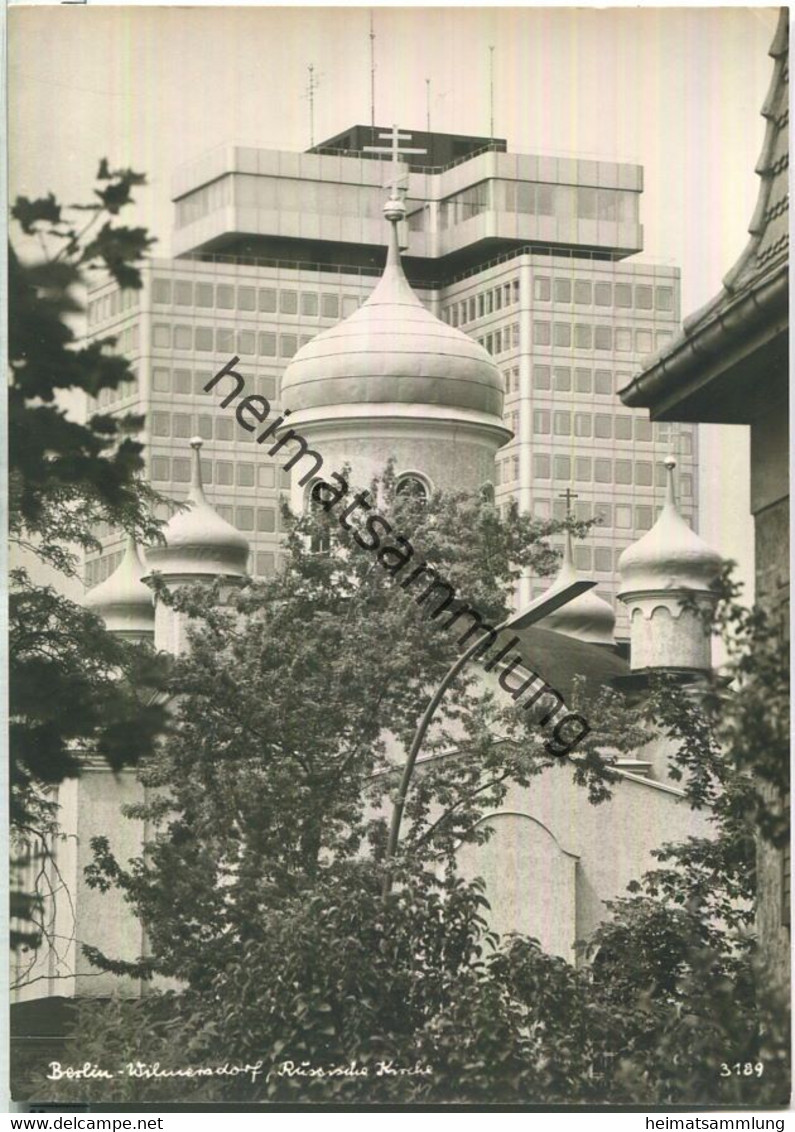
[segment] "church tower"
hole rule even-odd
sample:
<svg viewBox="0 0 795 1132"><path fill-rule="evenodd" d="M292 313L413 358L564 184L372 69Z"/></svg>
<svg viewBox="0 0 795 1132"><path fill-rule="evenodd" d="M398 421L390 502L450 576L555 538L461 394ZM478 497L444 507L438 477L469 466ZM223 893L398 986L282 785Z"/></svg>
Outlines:
<svg viewBox="0 0 795 1132"><path fill-rule="evenodd" d="M218 581L228 586L238 586L245 580L250 546L243 535L218 515L204 494L200 462L201 438L194 437L190 442L192 450L192 480L187 499L188 507L173 516L163 531L164 543L146 548L146 559L150 572L157 572L171 592L178 587ZM187 648L187 614L173 609L162 601L155 600L155 648L178 656Z"/></svg>
<svg viewBox="0 0 795 1132"><path fill-rule="evenodd" d="M484 349L464 333L444 323L424 307L405 278L398 243L398 225L407 211L395 188L383 211L389 224L388 255L383 275L369 299L350 317L319 334L299 350L282 375L282 400L290 412L289 425L322 456L325 475L349 465L351 483L365 487L393 458L397 476L416 490L472 490L494 482L494 456L512 435L502 424L504 386L501 372ZM298 483L294 472L292 509L302 511L307 485Z"/></svg>
<svg viewBox="0 0 795 1132"><path fill-rule="evenodd" d="M679 514L674 489L675 460L670 457L666 460L667 476L667 498L656 523L643 537L624 551L618 564L621 581L619 597L628 607L631 623L631 665L633 672L649 669L708 671L711 667L711 630L705 615L717 600L712 585L719 576L722 560L693 531Z"/></svg>
<svg viewBox="0 0 795 1132"><path fill-rule="evenodd" d="M145 568L134 540L130 536L122 561L110 577L90 591L85 598L85 606L101 618L109 631L123 639L153 644L155 628L155 614L152 591L143 583Z"/></svg>
<svg viewBox="0 0 795 1132"><path fill-rule="evenodd" d="M571 638L592 644L609 646L615 648L615 614L609 603L597 595L594 590L590 590L563 605L539 622L540 628L553 630ZM567 530L560 570L550 589L578 580L581 576L575 568L571 532Z"/></svg>

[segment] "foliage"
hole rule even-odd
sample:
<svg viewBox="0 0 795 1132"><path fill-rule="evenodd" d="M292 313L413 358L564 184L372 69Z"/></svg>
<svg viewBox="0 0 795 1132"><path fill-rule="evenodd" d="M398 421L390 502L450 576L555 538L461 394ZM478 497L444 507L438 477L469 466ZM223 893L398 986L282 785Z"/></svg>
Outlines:
<svg viewBox="0 0 795 1132"><path fill-rule="evenodd" d="M375 555L364 554L347 531L318 509L291 522L286 567L274 579L244 588L225 605L204 589L172 598L195 618L191 652L176 663L169 686L175 702L173 733L140 772L150 796L130 815L150 820L153 833L143 856L125 867L115 861L108 841L98 840L89 883L120 886L148 929L151 955L135 972L177 975L201 989L224 962L234 962L246 940L262 938L264 916L328 880L325 868L368 857L377 864L385 852L384 812L395 783L396 740L406 748L425 702L456 654L455 641L392 578ZM480 840L479 816L499 803L511 782L526 783L556 761L505 696L500 702L470 670L451 689L437 730L428 737L427 755L465 744L468 757L440 759L414 779L397 869L449 860L461 838ZM545 538L561 524L540 524L513 512L506 521L485 497L439 496L424 509L396 498L390 471L372 490L385 500L381 509L415 545L417 561L430 560L496 622L503 617L518 562L551 569L556 559ZM581 770L583 783L595 790L610 773L603 760L592 754ZM331 540L331 553L311 552L320 537Z"/></svg>
<svg viewBox="0 0 795 1132"><path fill-rule="evenodd" d="M787 833L786 814L769 802L771 785L781 791L788 780L788 668L778 629L762 609L747 610L738 602L738 588L727 569L717 586L718 598L713 620L729 650L725 669L691 689L660 680L644 707L674 744L672 776L680 778L691 806L710 809L713 836L664 845L654 853L661 865L630 885L630 896L609 903L611 915L589 942L595 990L615 1019L622 1043L614 1052L617 1066L613 1097L624 1102L686 1104L696 1099L717 1104L782 1104L789 1098L789 1001L771 983L754 934L757 841L761 837L780 845ZM734 1071L734 1066L762 1066L762 1075Z"/></svg>
<svg viewBox="0 0 795 1132"><path fill-rule="evenodd" d="M405 744L419 707L452 656L450 642L329 523L333 554L312 554L325 520L316 513L295 522L284 575L241 592L229 608L198 592L173 599L194 615L193 652L174 668L171 690L177 698L178 727L143 772L153 794L132 816L149 818L155 830L142 857L123 868L106 840L98 843L91 883L120 886L148 929L152 955L135 966L93 953L96 964L127 973L178 975L184 989L92 1015L77 1031L73 1056L105 1063L104 1043L118 1062L159 1060L162 1067L217 1066L219 1048L232 1064L263 1062L258 1078L134 1081L135 1100L314 1101L318 1103L777 1104L788 1094L787 1008L764 983L752 934L757 786L735 753L747 706L722 679L689 686L662 680L635 706L608 692L586 714L601 725L566 769L598 802L609 795L611 775L599 747L638 750L656 727L670 740L672 768L693 807L711 812L715 836L660 847L657 866L609 906L610 917L584 945L579 968L544 954L534 940L490 934L482 886L455 873L456 846L488 837L478 820L502 801L509 783L528 784L554 764L530 730L471 677L452 688L444 721L427 748L439 756L425 764L412 784L395 888L386 901L380 897L385 831L379 817L394 785L384 719ZM426 513L401 514L399 526L467 593L474 591L496 621L511 585L517 533L502 531L486 500L435 499ZM58 1084L58 1099L124 1099L131 1086L122 1076L113 1082ZM446 531L478 531L478 540L455 544ZM764 1065L763 1076L729 1072L736 1065ZM754 688L754 667L742 657L747 684ZM544 548L531 538L520 553L537 554Z"/></svg>
<svg viewBox="0 0 795 1132"><path fill-rule="evenodd" d="M143 466L141 443L133 438L143 419L94 414L83 424L73 418L77 400L135 379L128 360L112 353L113 336L86 345L78 342L78 318L84 311L82 292L91 273L103 270L123 288L140 289L138 264L153 241L143 229L118 225L116 218L144 177L129 170L110 170L105 160L100 163L95 202L64 208L52 194L34 201L20 196L11 210L20 249L9 248L9 537L12 550L22 550L63 575L76 578L79 551L102 549L94 531L101 521L145 540L159 537L151 506L160 498L138 479ZM115 769L135 761L151 744L163 721L163 706L150 697L159 676L153 658L115 640L94 616L33 578L22 564L12 572L9 606L10 664L11 813L19 867L28 854L46 853L57 822L51 791L61 780L78 772L78 748L90 748ZM14 912L23 920L37 917L42 907L36 894L18 888L14 894ZM14 934L14 942L35 945L41 929L40 925ZM73 216L82 211L90 215L81 230Z"/></svg>
<svg viewBox="0 0 795 1132"><path fill-rule="evenodd" d="M748 609L740 602L740 585L732 580L730 563L719 583L720 598L715 615L715 628L727 643L729 654L725 675L731 680L731 694L718 699L718 707L713 717L717 740L734 766L752 775L753 791L743 803L751 808L750 818L759 836L779 849L789 843L790 739L790 681L788 607L770 610L764 603Z"/></svg>
<svg viewBox="0 0 795 1132"><path fill-rule="evenodd" d="M92 397L136 378L128 359L111 353L117 339L111 336L79 345L75 321L84 311L81 293L90 274L103 270L123 288L138 290L142 285L137 265L153 242L144 229L118 225L113 220L132 200L131 189L145 183L145 177L130 170L110 170L104 158L98 170L97 202L65 208L52 195L36 200L18 197L10 214L21 230L24 255L9 247L9 362L12 376L8 404L9 438L9 522L11 543L23 545L44 561L67 573L74 573L77 561L69 543L88 549L100 548L92 529L102 519L147 539L158 534L150 513L153 496L136 477L143 470L142 445L132 437L141 428L141 417L93 414L84 424L72 419L63 403L64 395L86 394ZM78 210L91 214L81 231L71 215ZM39 254L31 256L28 245L36 242Z"/></svg>

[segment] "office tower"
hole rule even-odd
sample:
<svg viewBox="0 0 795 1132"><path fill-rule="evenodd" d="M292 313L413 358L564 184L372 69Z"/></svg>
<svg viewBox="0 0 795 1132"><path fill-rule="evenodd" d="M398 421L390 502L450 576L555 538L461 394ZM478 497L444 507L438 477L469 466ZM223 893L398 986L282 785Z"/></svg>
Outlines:
<svg viewBox="0 0 795 1132"><path fill-rule="evenodd" d="M508 153L506 140L414 132L401 166L408 213L401 236L406 274L429 309L476 338L494 357L506 377L505 422L515 436L497 457L497 502L506 506L513 497L539 517L564 516L570 506L580 518L598 517L600 524L575 550L576 563L611 601L617 588L616 563L619 553L651 526L664 495L666 454L676 454L683 516L696 525L696 426L649 423L645 413L623 407L615 391L628 383L643 357L668 342L679 324L679 272L675 268L630 262L643 245L639 213L643 169L633 165ZM278 566L280 499L289 481L278 460L270 457L203 386L235 354L248 387L278 404L280 374L295 351L321 329L353 312L374 287L384 256L383 187L391 172L382 154L365 151L367 146L386 148L382 130L358 125L305 153L221 147L176 172L173 260L152 260L144 270L144 288L134 295L103 284L89 295L89 334L119 334L118 349L134 358L138 385L102 396L102 408L145 412L148 471L154 486L170 497L185 496L189 477L188 438L196 433L204 439L204 479L215 507L250 538L253 574L266 576ZM104 553L86 563L87 584L101 581L122 557L122 539L106 531ZM545 587L541 579L524 579L517 598L524 600ZM626 616L618 605L618 633L626 637Z"/></svg>

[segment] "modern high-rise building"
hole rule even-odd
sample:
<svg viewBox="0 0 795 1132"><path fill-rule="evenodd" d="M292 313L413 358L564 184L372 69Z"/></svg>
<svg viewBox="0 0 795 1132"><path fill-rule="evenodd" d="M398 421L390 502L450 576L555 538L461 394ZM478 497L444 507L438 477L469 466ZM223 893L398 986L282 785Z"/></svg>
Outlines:
<svg viewBox="0 0 795 1132"><path fill-rule="evenodd" d="M604 597L613 600L617 587L616 560L623 549L650 528L665 494L665 455L676 454L683 515L696 526L697 426L650 423L645 412L628 410L617 397L646 356L667 344L679 326L679 269L630 261L644 246L639 211L643 170L635 165L508 153L505 140L416 132L401 144L423 152L403 155L399 168L408 211L401 233L406 274L429 309L476 339L492 354L505 377L505 423L515 436L497 455L497 502L514 500L540 518L565 515L570 505L580 518L599 518L599 525L575 550L577 567L595 578ZM101 398L103 409L144 412L148 472L154 486L174 499L185 495L190 477L188 437L202 436L204 481L218 511L245 533L253 548L252 573L266 576L278 566L281 498L290 477L203 387L234 354L248 387L279 405L279 378L290 357L320 330L351 314L371 293L384 260L383 187L393 170L370 146L388 148L381 129L357 126L305 153L222 147L177 171L172 260L150 260L137 294L101 284L89 294L89 335L117 335L117 349L133 359L138 382ZM104 552L86 563L86 584L101 582L122 558L122 535L104 531ZM546 583L529 577L521 583L520 601L542 590ZM625 615L618 605L618 633L627 636Z"/></svg>

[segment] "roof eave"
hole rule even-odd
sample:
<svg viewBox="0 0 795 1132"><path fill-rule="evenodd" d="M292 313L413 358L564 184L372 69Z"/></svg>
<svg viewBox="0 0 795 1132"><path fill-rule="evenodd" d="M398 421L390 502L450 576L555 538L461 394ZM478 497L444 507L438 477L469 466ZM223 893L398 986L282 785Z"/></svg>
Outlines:
<svg viewBox="0 0 795 1132"><path fill-rule="evenodd" d="M748 409L735 397L723 398L716 395L718 386L731 375L731 385L741 385L747 370L753 370L754 379L758 382L760 370L752 362L763 352L781 348L788 324L788 264L785 260L735 297L724 295L701 322L691 326L618 394L628 407L647 407L653 419L710 421L714 423L749 423ZM704 416L703 394L709 388L710 413Z"/></svg>

